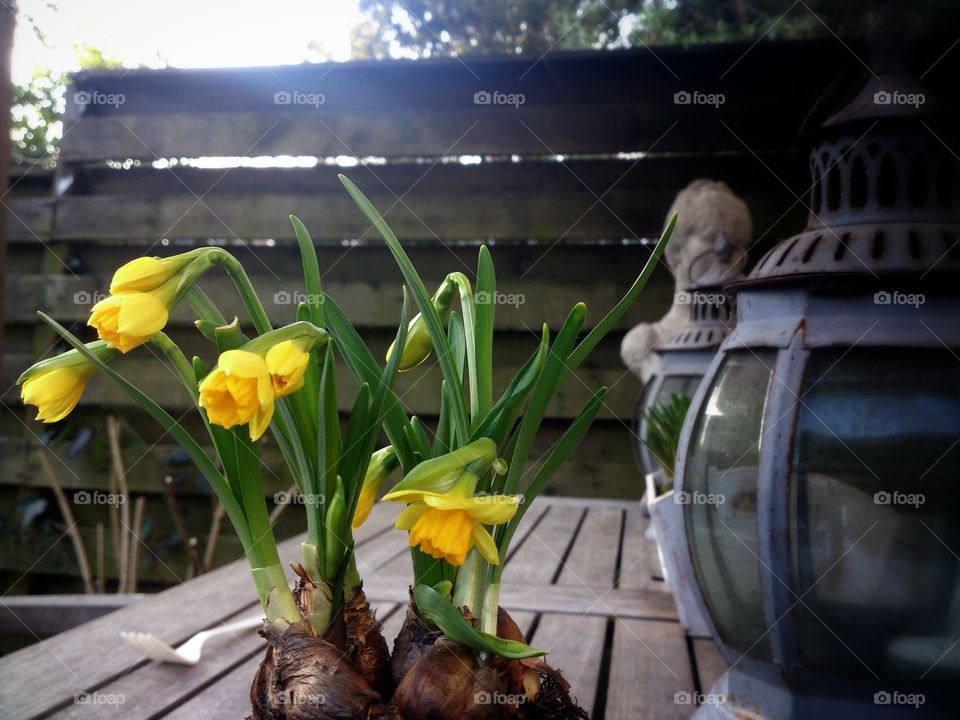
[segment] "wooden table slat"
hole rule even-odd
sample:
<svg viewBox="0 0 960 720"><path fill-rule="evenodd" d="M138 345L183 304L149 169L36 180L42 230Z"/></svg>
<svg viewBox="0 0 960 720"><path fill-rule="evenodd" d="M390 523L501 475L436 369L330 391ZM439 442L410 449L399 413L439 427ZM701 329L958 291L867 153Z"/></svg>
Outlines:
<svg viewBox="0 0 960 720"><path fill-rule="evenodd" d="M716 644L712 638L693 638L692 641L701 691L705 694L709 693L714 684L728 669L728 664L719 651Z"/></svg>
<svg viewBox="0 0 960 720"><path fill-rule="evenodd" d="M558 584L594 588L600 592L614 587L617 553L613 551L619 546L623 514L623 509L603 508L590 508L582 523L574 545L564 563L564 567L558 580Z"/></svg>
<svg viewBox="0 0 960 720"><path fill-rule="evenodd" d="M147 598L140 602L23 649L0 660L0 708L4 709L4 720L25 719L45 715L74 703L77 694L103 686L143 661L142 656L126 644L118 634L122 630L149 632L176 646L198 632L218 624L242 610L251 606L256 597L247 562L243 559ZM376 506L367 522L358 531L356 536L359 547L391 526L399 508L388 503ZM280 543L279 550L282 558L299 558L300 536ZM91 661L91 648L95 653L95 663ZM147 554L150 548L144 547L140 551Z"/></svg>
<svg viewBox="0 0 960 720"><path fill-rule="evenodd" d="M251 707L249 693L252 680L260 664L261 659L259 655L251 658L228 673L217 682L191 698L170 713L164 716L165 720L238 720L248 717Z"/></svg>
<svg viewBox="0 0 960 720"><path fill-rule="evenodd" d="M653 590L669 593L671 589L659 578L661 571L658 560L656 543L645 536L650 523L649 518L645 518L638 503L633 503L627 508L625 519L618 584L618 588Z"/></svg>
<svg viewBox="0 0 960 720"><path fill-rule="evenodd" d="M693 669L671 595L651 577L656 565L645 561L656 550L642 534L648 522L634 503L544 497L527 515L517 533L501 590L501 601L533 645L550 650L549 661L564 673L581 705L590 713L605 691L607 719L688 717L694 706L675 702L674 693L694 690ZM236 562L0 660L0 703L4 718L103 718L187 720L200 717L216 720L243 718L249 711L248 690L265 646L252 629L240 637L219 637L206 645L202 662L193 667L147 662L120 640L119 629L151 631L175 645L200 630L256 610L256 600L245 561ZM405 618L411 571L403 534L390 529L400 506L380 503L357 535L357 555L368 598L383 626L389 648ZM711 640L693 640L700 687L706 692L726 667ZM300 536L280 543L281 556L289 560L299 556ZM92 702L75 703L75 693L93 690ZM612 621L613 644L605 648ZM619 569L615 551L622 536Z"/></svg>
<svg viewBox="0 0 960 720"><path fill-rule="evenodd" d="M588 712L592 714L599 680L608 619L602 617L559 614L544 614L531 641L535 647L550 650L547 660L551 666L562 672L566 680L571 683L571 691L580 705Z"/></svg>
<svg viewBox="0 0 960 720"><path fill-rule="evenodd" d="M518 583L547 584L552 582L569 545L580 519L585 511L583 507L564 505L550 505L546 514L533 529L522 543L513 544L515 550L504 571L502 586L507 587Z"/></svg>
<svg viewBox="0 0 960 720"><path fill-rule="evenodd" d="M668 720L672 718L687 718L694 710L693 704L676 703L692 696L694 688L684 635L678 623L669 623L641 620L618 620L614 624L614 639L605 716L606 720Z"/></svg>

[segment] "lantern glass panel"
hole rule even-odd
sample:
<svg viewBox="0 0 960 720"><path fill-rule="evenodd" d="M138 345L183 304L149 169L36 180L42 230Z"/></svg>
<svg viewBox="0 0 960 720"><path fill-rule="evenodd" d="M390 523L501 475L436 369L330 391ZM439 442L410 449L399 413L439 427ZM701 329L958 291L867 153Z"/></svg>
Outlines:
<svg viewBox="0 0 960 720"><path fill-rule="evenodd" d="M857 348L816 349L811 355L805 378L792 461L791 504L794 589L802 600L794 610L800 663L810 668L912 680L958 680L960 668L960 526L960 362L950 351L909 348Z"/></svg>
<svg viewBox="0 0 960 720"><path fill-rule="evenodd" d="M684 494L677 500L686 503L686 525L694 568L707 605L721 638L732 647L762 658L770 658L770 646L762 607L757 542L757 487L763 415L776 357L776 350L754 349L728 352L703 402L691 438L686 462Z"/></svg>
<svg viewBox="0 0 960 720"><path fill-rule="evenodd" d="M672 395L685 396L692 396L696 391L702 378L702 374L677 374L664 377L657 391L656 397L651 400L648 396L652 387L656 382L656 377L648 382L644 389L636 407L633 425L637 462L645 474L654 472L662 468L662 464L654 454L648 450L644 452L645 447L644 442L647 432L647 424L644 415L647 410L655 405L669 402Z"/></svg>

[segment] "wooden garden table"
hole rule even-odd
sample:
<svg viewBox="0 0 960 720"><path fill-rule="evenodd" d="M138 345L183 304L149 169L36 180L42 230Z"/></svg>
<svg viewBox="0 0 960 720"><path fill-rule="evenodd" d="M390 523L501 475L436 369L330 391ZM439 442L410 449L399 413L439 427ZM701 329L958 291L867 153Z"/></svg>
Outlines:
<svg viewBox="0 0 960 720"><path fill-rule="evenodd" d="M563 671L580 703L589 712L602 708L605 720L687 718L695 707L674 701L676 692L707 691L725 667L711 640L687 639L677 621L672 597L657 577L656 548L643 536L647 523L635 502L540 497L518 531L505 569L501 601L536 646L551 650L550 663ZM101 718L189 720L238 720L249 712L248 688L263 654L264 642L253 630L208 641L201 662L194 667L148 662L119 637L120 630L152 632L175 646L197 632L255 612L256 598L245 559L231 564L72 629L0 659L0 717L10 720L31 718ZM380 503L357 534L357 559L368 597L380 618L390 646L402 622L411 570L402 533L390 529L399 507ZM299 537L281 543L281 558L299 558Z"/></svg>

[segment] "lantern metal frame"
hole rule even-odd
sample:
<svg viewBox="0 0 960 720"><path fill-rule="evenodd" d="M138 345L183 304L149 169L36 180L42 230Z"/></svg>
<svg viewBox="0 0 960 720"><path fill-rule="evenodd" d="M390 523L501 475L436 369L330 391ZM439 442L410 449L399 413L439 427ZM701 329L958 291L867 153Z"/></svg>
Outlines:
<svg viewBox="0 0 960 720"><path fill-rule="evenodd" d="M757 522L771 531L757 534L757 563L769 571L759 575L763 616L771 641L772 662L755 659L727 644L719 633L698 581L694 583L696 601L723 656L734 669L722 685L723 705L705 705L705 717L731 717L739 699L748 694L748 706L759 707L772 717L806 717L821 710L833 713L846 704L845 717L883 717L883 707L859 708L863 699L888 688L890 684L803 670L800 665L793 625L788 618L804 592L794 586L790 539L791 443L778 442L778 437L793 435L800 413L805 373L812 351L839 346L886 347L909 345L918 348L960 348L960 298L929 295L924 306L927 329L901 321L917 311L910 305L879 305L874 302L874 285L865 286L861 293L844 298L839 313L836 294L824 295L798 285L790 288L748 287L739 292L740 307L747 309L712 360L693 399L679 444L674 492L685 491L685 470L695 422L729 351L777 350L776 360L770 370L770 393L763 412L763 435L771 434L771 440L761 444L758 467ZM690 551L684 554L684 565L689 577L697 578ZM680 514L684 535L690 541L689 519L686 512ZM932 703L934 691L924 685L923 692ZM854 704L851 695L862 699Z"/></svg>
<svg viewBox="0 0 960 720"><path fill-rule="evenodd" d="M691 508L686 507L680 517L688 548L682 560L695 588L696 600L725 659L732 664L696 717L746 717L806 718L821 713L848 718L902 718L903 706L876 704L875 694L887 691L894 680L833 673L803 666L793 614L805 597L823 577L806 590L797 586L792 532L792 459L808 367L815 352L825 348L928 348L960 354L960 166L941 137L956 133L956 119L929 95L925 106L908 107L877 103L884 93L923 91L915 80L899 69L884 69L867 79L851 102L824 122L810 154L813 200L807 229L777 244L762 257L746 280L736 283L738 322L712 360L694 396L680 439L674 489L677 496L696 488L686 469L699 420L730 353L774 351L758 440L755 519L759 606L764 632L744 653L721 636L695 566ZM897 689L924 695L923 717L956 717L956 691L946 686L896 681ZM881 294L922 288L925 299L921 317L910 304L885 303ZM750 654L764 637L769 637L769 659ZM889 68L890 58L877 61Z"/></svg>

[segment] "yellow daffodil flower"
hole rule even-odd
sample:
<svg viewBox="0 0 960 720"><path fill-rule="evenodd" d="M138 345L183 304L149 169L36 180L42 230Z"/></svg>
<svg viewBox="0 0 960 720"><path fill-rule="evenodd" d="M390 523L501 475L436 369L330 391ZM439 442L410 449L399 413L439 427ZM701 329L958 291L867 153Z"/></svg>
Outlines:
<svg viewBox="0 0 960 720"><path fill-rule="evenodd" d="M274 411L275 394L266 361L261 355L243 350L229 350L220 355L217 368L210 372L200 385L199 405L206 411L210 422L228 428L243 424L249 424L250 440L257 441L268 427Z"/></svg>
<svg viewBox="0 0 960 720"><path fill-rule="evenodd" d="M174 279L152 292L131 291L109 296L94 305L87 324L96 329L100 338L105 341L109 347L117 349L124 353L148 341L155 334L164 328L169 316L169 306L175 296L177 280Z"/></svg>
<svg viewBox="0 0 960 720"><path fill-rule="evenodd" d="M351 527L356 531L368 517L375 503L377 492L380 486L393 469L397 466L398 462L395 449L390 445L372 454L360 491Z"/></svg>
<svg viewBox="0 0 960 720"><path fill-rule="evenodd" d="M76 350L70 350L55 357L39 361L25 371L17 380L17 384L21 386L21 396L24 403L38 407L37 420L49 423L57 422L67 416L76 406L85 388L86 383L95 372L95 366ZM86 348L104 362L108 361L117 353L101 341L86 343Z"/></svg>
<svg viewBox="0 0 960 720"><path fill-rule="evenodd" d="M454 566L462 565L470 548L475 546L483 558L492 564L499 564L499 557L493 538L484 526L501 524L514 517L520 497L499 495L474 496L478 479L496 460L496 445L491 439L482 438L446 455L423 462L413 470L385 496L384 500L409 504L397 518L396 528L410 531L409 543L435 558L445 560Z"/></svg>
<svg viewBox="0 0 960 720"><path fill-rule="evenodd" d="M301 388L304 384L306 371L310 358L309 353L304 350L311 345L310 339L301 338L293 340L287 340L272 346L266 354L265 360L271 379L276 397L283 397L292 393Z"/></svg>
<svg viewBox="0 0 960 720"><path fill-rule="evenodd" d="M31 377L24 382L21 389L21 396L24 403L36 406L39 410L35 420L51 423L61 420L75 408L85 388L86 383L96 370L90 362L84 365L80 365L55 368Z"/></svg>
<svg viewBox="0 0 960 720"><path fill-rule="evenodd" d="M483 558L493 565L498 565L500 561L496 545L485 525L497 525L509 521L516 513L519 502L519 496L488 495L475 497L472 493L477 478L473 477L446 494L422 493L420 498L402 511L396 522L396 528L410 531L409 544L438 559L442 558L454 566L463 565L470 548L475 546Z"/></svg>
<svg viewBox="0 0 960 720"><path fill-rule="evenodd" d="M123 265L115 271L110 287L110 294L115 295L133 292L152 292L165 284L197 257L198 251L193 251L165 258L151 257L143 257L135 259Z"/></svg>

